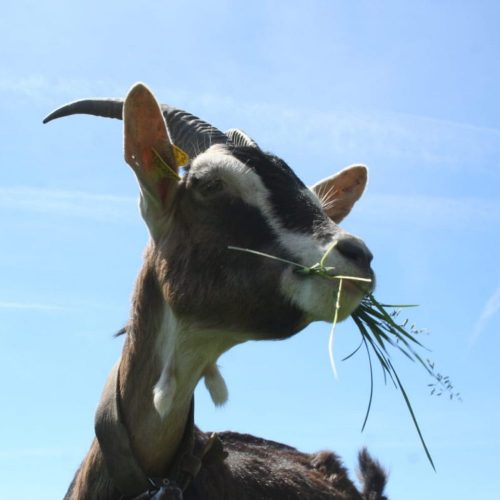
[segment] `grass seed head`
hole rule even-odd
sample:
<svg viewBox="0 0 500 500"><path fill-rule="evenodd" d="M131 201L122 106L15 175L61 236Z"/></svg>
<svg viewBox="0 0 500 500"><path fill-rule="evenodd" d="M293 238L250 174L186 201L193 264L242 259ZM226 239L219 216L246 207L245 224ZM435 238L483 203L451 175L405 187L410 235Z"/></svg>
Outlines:
<svg viewBox="0 0 500 500"><path fill-rule="evenodd" d="M410 360L422 366L434 381L429 384L431 395L442 395L446 391L451 399L461 399L460 393L456 392L448 376L444 376L435 370L435 363L422 356L421 351L429 351L417 338L422 332L407 320L398 322L401 308L414 307L416 305L395 305L379 303L372 293L367 293L351 316L361 335L361 342L357 349L343 359L351 359L364 345L369 364L370 380L370 394L362 429L366 426L371 407L374 391L373 360L379 363L383 373L385 382L389 379L402 395L427 457L434 471L435 467L431 455L425 441L410 401L392 361L392 354L398 352ZM332 313L332 323L328 343L328 350L330 362L334 376L338 378L334 357L334 336L341 305L343 281L372 282L368 279L336 274L334 267L324 265L337 242L333 242L326 250L319 262L307 266L279 257L254 250L239 247L229 246L229 250L244 252L278 261L295 267L295 272L319 278L339 281L335 303Z"/></svg>

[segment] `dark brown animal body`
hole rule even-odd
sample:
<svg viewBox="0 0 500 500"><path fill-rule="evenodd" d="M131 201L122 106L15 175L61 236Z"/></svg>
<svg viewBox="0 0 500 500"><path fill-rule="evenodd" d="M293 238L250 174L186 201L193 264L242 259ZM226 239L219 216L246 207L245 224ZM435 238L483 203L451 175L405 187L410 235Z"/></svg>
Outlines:
<svg viewBox="0 0 500 500"><path fill-rule="evenodd" d="M388 500L383 494L387 477L381 465L372 459L365 450L360 452L359 461L359 477L362 484L362 492L358 491L338 456L330 451L324 451L313 454L302 453L287 445L245 434L230 432L225 432L217 434L227 455L225 459L217 457L204 464L184 494L184 500ZM103 481L103 476L89 477L89 484L100 484L100 494L96 497L93 486L88 492L80 491L81 498L98 498L114 500L119 500L123 496L113 485L111 481ZM208 439L208 435L196 429L196 440L202 443ZM73 482L65 498L69 499L73 498L75 484Z"/></svg>
<svg viewBox="0 0 500 500"><path fill-rule="evenodd" d="M326 500L385 500L382 494L385 484L385 475L381 467L362 452L361 459L364 469L360 476L368 479L361 494L349 478L346 470L337 456L333 452L325 451L314 454L304 454L289 446L249 435L226 432L219 435L225 449L229 455L224 462L218 462L203 469L185 496L186 500L240 499L245 500L263 499L276 500L301 500L305 499ZM375 484L373 475L377 476L379 484Z"/></svg>

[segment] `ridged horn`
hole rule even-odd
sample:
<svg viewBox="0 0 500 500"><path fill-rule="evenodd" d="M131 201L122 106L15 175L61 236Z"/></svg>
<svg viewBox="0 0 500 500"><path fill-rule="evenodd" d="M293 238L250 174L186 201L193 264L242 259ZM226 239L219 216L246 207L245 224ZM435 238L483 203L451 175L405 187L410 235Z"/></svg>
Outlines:
<svg viewBox="0 0 500 500"><path fill-rule="evenodd" d="M254 147L260 149L257 143L253 139L240 129L233 128L226 131L225 134L229 139L231 143L235 146L239 146Z"/></svg>
<svg viewBox="0 0 500 500"><path fill-rule="evenodd" d="M169 129L172 141L192 158L204 151L214 144L221 144L231 143L231 139L216 128L197 117L185 111L163 104L161 108ZM122 119L123 107L123 99L101 98L94 98L75 101L62 106L54 111L44 118L43 123L47 123L55 119L76 114L85 114L110 118Z"/></svg>

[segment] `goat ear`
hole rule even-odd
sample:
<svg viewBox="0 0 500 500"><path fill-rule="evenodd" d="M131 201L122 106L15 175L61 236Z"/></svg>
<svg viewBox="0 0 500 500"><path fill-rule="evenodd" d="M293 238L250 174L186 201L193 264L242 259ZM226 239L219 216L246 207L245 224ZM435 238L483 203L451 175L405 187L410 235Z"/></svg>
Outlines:
<svg viewBox="0 0 500 500"><path fill-rule="evenodd" d="M177 183L179 179L178 168L174 154L173 147L164 118L159 105L151 91L143 83L137 83L130 90L125 100L123 113L124 127L124 140L125 160L131 166L135 173L141 189L141 212L153 236L154 228L170 203Z"/></svg>
<svg viewBox="0 0 500 500"><path fill-rule="evenodd" d="M336 223L340 222L348 215L356 201L360 198L367 184L367 167L363 165L352 165L344 169L338 173L315 184L311 189L319 198L327 215Z"/></svg>

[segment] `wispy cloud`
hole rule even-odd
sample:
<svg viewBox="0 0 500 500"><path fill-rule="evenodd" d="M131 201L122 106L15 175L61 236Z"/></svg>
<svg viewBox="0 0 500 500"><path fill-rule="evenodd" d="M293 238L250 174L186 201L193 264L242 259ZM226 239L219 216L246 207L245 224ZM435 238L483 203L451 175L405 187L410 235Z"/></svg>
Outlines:
<svg viewBox="0 0 500 500"><path fill-rule="evenodd" d="M303 109L299 105L285 106L267 102L237 102L227 95L208 93L188 93L183 89L161 86L154 89L160 101L181 107L185 106L192 112L206 118L228 119L228 127L242 126L264 146L278 147L283 155L282 148L305 147L310 151L321 151L325 154L347 156L358 162L368 157L399 161L405 168L410 164L419 168L432 167L438 165L442 168L473 168L475 172L486 172L498 176L498 159L500 155L500 130L467 123L454 122L429 116L392 112L387 110L345 110L332 108L324 110ZM123 96L127 89L111 81L100 81L80 79L48 78L40 74L13 76L0 76L0 93L17 93L37 100L50 101L60 104L68 100L99 95L114 97Z"/></svg>
<svg viewBox="0 0 500 500"><path fill-rule="evenodd" d="M60 457L66 454L65 450L57 448L16 448L12 449L0 449L0 460L22 459L31 458L41 458Z"/></svg>
<svg viewBox="0 0 500 500"><path fill-rule="evenodd" d="M315 116L305 125L317 130L319 137L327 138L322 147L332 147L334 151L348 151L356 157L367 153L379 155L389 159L418 164L420 168L438 164L442 167L452 167L461 166L468 163L480 171L493 167L485 160L497 158L499 153L500 130L485 128L472 125L437 119L432 117L380 111L368 113L349 113L343 112Z"/></svg>
<svg viewBox="0 0 500 500"><path fill-rule="evenodd" d="M496 200L467 197L453 197L418 195L407 196L397 195L374 194L367 195L356 209L362 212L364 218L371 218L375 220L410 222L414 225L457 227L462 227L467 224L492 226L500 223L500 201Z"/></svg>
<svg viewBox="0 0 500 500"><path fill-rule="evenodd" d="M23 96L33 101L43 101L54 100L56 97L70 100L97 95L108 95L112 96L113 91L118 92L115 84L110 81L105 81L70 78L49 78L44 75L38 73L36 74L12 75L0 75L0 94L19 95Z"/></svg>
<svg viewBox="0 0 500 500"><path fill-rule="evenodd" d="M29 187L0 187L0 208L5 209L26 211L49 214L56 214L60 216L81 217L107 221L125 221L133 219L137 213L137 199L130 197L96 194L76 191L51 190Z"/></svg>
<svg viewBox="0 0 500 500"><path fill-rule="evenodd" d="M0 309L25 310L51 311L63 311L67 309L67 308L58 305L41 303L27 302L1 301L0 302Z"/></svg>
<svg viewBox="0 0 500 500"><path fill-rule="evenodd" d="M332 108L325 110L304 109L297 105L288 107L262 102L237 102L225 96L192 96L192 106L200 106L208 111L228 116L244 124L231 122L230 126L248 127L248 132L265 147L296 147L310 151L320 151L325 156L347 156L358 162L368 157L399 161L403 170L410 165L420 168L440 166L440 168L458 168L499 175L498 162L500 155L500 130L467 123L456 122L429 116L394 112L386 110L345 110Z"/></svg>
<svg viewBox="0 0 500 500"><path fill-rule="evenodd" d="M485 304L478 318L474 327L473 332L470 338L470 345L471 347L475 344L489 322L493 316L495 316L500 310L500 284L488 299Z"/></svg>
<svg viewBox="0 0 500 500"><path fill-rule="evenodd" d="M9 96L20 96L33 102L48 103L58 106L74 100L92 97L124 97L133 82L119 83L112 79L49 77L39 73L34 74L12 75L0 74L0 95ZM174 88L167 86L154 89L160 100L162 96L167 99L169 104L180 106L181 102L199 104L207 101L207 96L194 95L187 92L182 88Z"/></svg>

